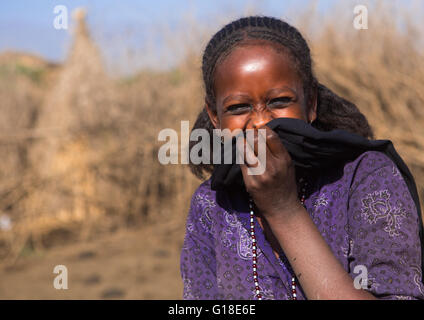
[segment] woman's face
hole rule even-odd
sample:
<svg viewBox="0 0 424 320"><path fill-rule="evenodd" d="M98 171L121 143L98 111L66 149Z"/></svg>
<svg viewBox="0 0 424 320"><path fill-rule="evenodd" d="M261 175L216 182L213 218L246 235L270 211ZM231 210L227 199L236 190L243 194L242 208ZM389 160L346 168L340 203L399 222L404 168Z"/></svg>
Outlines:
<svg viewBox="0 0 424 320"><path fill-rule="evenodd" d="M215 78L216 113L206 104L209 116L214 126L222 130L227 128L231 130L238 129L244 130L262 126L273 119L282 117L302 119L307 122L315 120L316 116L316 99L308 105L305 100L302 82L294 68L291 59L285 54L277 51L268 44L248 44L234 49L215 69Z"/></svg>

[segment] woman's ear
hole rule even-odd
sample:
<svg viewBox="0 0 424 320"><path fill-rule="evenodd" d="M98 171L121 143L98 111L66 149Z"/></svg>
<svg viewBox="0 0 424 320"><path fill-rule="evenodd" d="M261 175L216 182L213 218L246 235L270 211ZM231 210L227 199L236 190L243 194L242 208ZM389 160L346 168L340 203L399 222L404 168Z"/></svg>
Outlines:
<svg viewBox="0 0 424 320"><path fill-rule="evenodd" d="M217 115L217 112L213 110L212 109L210 105L206 100L205 103L205 107L209 117L215 129L219 129L220 128L219 119Z"/></svg>

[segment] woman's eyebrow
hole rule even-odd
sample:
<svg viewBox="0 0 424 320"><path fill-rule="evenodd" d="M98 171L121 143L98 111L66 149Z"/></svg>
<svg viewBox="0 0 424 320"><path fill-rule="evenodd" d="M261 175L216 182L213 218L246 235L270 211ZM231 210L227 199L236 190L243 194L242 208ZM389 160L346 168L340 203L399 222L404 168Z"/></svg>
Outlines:
<svg viewBox="0 0 424 320"><path fill-rule="evenodd" d="M267 91L267 96L268 96L274 93L275 94L285 91L290 91L295 94L297 95L297 92L295 88L293 88L286 86L281 86L283 87L274 88Z"/></svg>
<svg viewBox="0 0 424 320"><path fill-rule="evenodd" d="M224 104L229 100L237 98L245 98L249 99L251 98L247 95L243 94L235 94L233 95L229 95L223 99L222 105L223 104Z"/></svg>

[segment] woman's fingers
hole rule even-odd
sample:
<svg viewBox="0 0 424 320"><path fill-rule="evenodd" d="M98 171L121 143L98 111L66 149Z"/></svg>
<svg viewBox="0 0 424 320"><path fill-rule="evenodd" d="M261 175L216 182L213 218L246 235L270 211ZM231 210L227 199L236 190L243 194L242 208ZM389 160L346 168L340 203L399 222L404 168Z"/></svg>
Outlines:
<svg viewBox="0 0 424 320"><path fill-rule="evenodd" d="M246 134L247 143L250 145L256 156L258 156L261 147L261 143L264 143L264 146L268 146L262 150L268 149L274 157L278 157L286 154L286 150L279 137L277 133L267 126L263 124L263 126L257 129L249 129Z"/></svg>
<svg viewBox="0 0 424 320"><path fill-rule="evenodd" d="M261 128L265 129L266 141L267 147L268 149L274 157L281 158L281 156L286 156L287 152L279 137L277 133L267 126L265 125Z"/></svg>
<svg viewBox="0 0 424 320"><path fill-rule="evenodd" d="M257 165L261 162L264 166L266 163L266 159L270 157L284 159L286 158L287 152L282 144L278 135L273 130L266 126L262 126L261 128L253 130L249 129L246 133L246 140L242 136L237 144L240 154L245 156L245 163L250 166ZM244 162L242 160L238 163Z"/></svg>
<svg viewBox="0 0 424 320"><path fill-rule="evenodd" d="M249 140L250 139L245 139L241 136L237 141L237 150L239 162L240 164L244 164L250 167L254 167L258 165L258 159L255 153L253 148L247 140Z"/></svg>

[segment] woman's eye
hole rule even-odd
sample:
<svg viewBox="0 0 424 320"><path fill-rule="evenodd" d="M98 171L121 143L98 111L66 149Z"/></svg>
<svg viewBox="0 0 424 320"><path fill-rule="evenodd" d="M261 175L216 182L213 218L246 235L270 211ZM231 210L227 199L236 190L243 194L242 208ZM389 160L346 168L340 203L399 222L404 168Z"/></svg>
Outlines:
<svg viewBox="0 0 424 320"><path fill-rule="evenodd" d="M246 104L234 104L236 105L232 105L227 108L228 111L237 113L238 112L242 112L246 111L250 109L250 105Z"/></svg>
<svg viewBox="0 0 424 320"><path fill-rule="evenodd" d="M269 102L269 105L274 106L272 107L284 106L288 105L293 99L290 97L281 97L273 99Z"/></svg>

